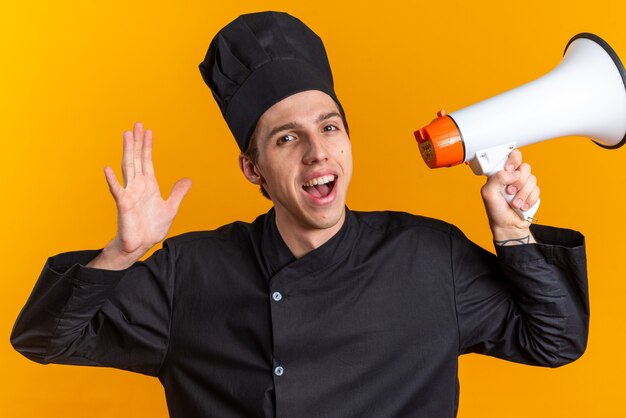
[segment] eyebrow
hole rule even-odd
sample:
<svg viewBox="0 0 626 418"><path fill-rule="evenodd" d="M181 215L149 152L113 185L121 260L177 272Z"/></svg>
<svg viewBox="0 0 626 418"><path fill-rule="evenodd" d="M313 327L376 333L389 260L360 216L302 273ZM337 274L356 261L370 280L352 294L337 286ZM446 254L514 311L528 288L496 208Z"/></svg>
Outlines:
<svg viewBox="0 0 626 418"><path fill-rule="evenodd" d="M298 123L294 122L290 122L283 125L273 128L269 134L268 137L272 137L276 134L283 131L292 130L302 128L302 125Z"/></svg>
<svg viewBox="0 0 626 418"><path fill-rule="evenodd" d="M275 135L280 132L289 130L302 129L302 124L295 122L290 122L276 127L271 130L268 136L271 137ZM333 112L323 113L318 116L315 120L315 123L320 123L331 118L336 117L342 118L338 112L334 111Z"/></svg>

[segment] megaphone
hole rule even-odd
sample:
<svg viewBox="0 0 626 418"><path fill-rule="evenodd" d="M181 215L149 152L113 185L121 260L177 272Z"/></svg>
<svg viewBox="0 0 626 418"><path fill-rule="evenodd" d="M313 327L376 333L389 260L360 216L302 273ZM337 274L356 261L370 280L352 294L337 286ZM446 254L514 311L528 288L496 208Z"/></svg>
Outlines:
<svg viewBox="0 0 626 418"><path fill-rule="evenodd" d="M601 147L612 149L621 147L626 141L626 74L623 64L608 43L594 34L580 33L568 42L561 63L549 73L529 83L452 113L439 112L431 123L414 132L423 159L430 168L447 167L466 162L475 174L490 176L503 169L509 154L515 148L549 139L566 136L581 136L589 138ZM538 203L527 211L516 210L523 219L532 220L538 208ZM513 198L504 193L509 203Z"/></svg>

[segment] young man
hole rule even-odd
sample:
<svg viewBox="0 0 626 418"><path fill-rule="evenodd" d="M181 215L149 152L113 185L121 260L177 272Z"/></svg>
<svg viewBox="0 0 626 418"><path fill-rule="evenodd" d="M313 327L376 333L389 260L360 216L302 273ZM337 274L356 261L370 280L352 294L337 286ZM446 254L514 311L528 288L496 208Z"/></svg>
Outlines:
<svg viewBox="0 0 626 418"><path fill-rule="evenodd" d="M11 341L20 352L35 361L118 367L159 377L164 386L171 417L454 417L458 406L457 357L466 352L482 353L524 363L556 367L576 359L585 349L588 325L588 304L583 237L576 232L536 226L521 220L501 196L502 184L514 196L514 206L525 209L538 199L537 182L517 151L511 154L506 169L488 180L482 192L498 253L497 257L472 244L453 226L436 220L395 212L357 213L344 207L352 170L351 145L344 113L335 93L325 51L319 38L298 20L283 13L258 13L239 17L215 36L201 69L242 151L239 160L242 173L270 197L275 207L250 224L237 222L214 231L190 233L166 240L162 248L144 262L137 261L164 237L191 182L179 180L168 200L161 199L151 162L152 135L139 124L124 136L123 188L108 167L105 176L118 208L118 235L103 250L66 253L50 258L15 326Z"/></svg>

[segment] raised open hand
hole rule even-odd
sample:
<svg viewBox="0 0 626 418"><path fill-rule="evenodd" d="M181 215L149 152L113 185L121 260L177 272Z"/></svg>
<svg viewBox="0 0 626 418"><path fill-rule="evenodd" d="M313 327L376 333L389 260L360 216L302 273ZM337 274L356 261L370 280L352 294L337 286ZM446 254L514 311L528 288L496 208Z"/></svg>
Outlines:
<svg viewBox="0 0 626 418"><path fill-rule="evenodd" d="M191 179L184 178L177 181L167 199L163 199L155 176L152 158L152 132L144 129L141 123L135 123L133 131L124 132L124 145L122 163L122 170L124 181L124 188L118 181L112 167L105 167L105 177L117 207L118 229L115 239L108 244L100 255L89 264L89 266L115 269L127 267L140 258L153 246L165 238L177 213L182 200L191 187Z"/></svg>

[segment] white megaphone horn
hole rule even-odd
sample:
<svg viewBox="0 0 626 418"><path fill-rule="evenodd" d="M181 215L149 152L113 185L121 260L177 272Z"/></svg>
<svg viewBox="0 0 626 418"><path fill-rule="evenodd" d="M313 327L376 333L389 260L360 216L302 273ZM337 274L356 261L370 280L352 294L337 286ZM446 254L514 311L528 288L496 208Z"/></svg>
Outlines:
<svg viewBox="0 0 626 418"><path fill-rule="evenodd" d="M589 33L580 33L572 38L567 45L561 63L552 71L538 79L509 91L449 114L440 111L437 118L424 127L414 132L422 156L429 168L448 167L465 162L469 164L475 174L489 176L504 168L509 153L515 148L549 139L566 136L581 136L589 138L602 147L612 149L621 147L626 141L626 73L622 63L610 45L599 37ZM538 208L538 203L526 212L515 209L523 219L532 220ZM512 197L505 194L509 203Z"/></svg>

